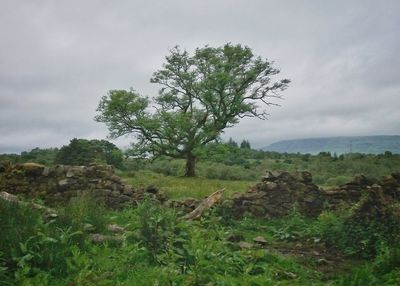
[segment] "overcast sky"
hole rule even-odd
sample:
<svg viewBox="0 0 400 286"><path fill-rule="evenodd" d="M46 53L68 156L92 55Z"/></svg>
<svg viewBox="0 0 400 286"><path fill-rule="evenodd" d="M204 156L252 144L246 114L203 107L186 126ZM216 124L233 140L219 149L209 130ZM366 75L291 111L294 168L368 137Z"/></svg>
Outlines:
<svg viewBox="0 0 400 286"><path fill-rule="evenodd" d="M158 86L149 82L153 72L160 68L171 47L178 45L190 51L205 45L220 46L228 42L248 45L255 54L274 61L281 72L281 77L292 79L290 86L283 94L284 100L277 102L282 106L269 108L270 120L247 119L225 132L224 138L249 139L253 147L261 147L282 139L347 135L400 135L400 1L328 1L203 0L145 1L59 1L31 0L27 1L3 0L0 4L0 153L27 150L37 147L60 147L73 138L103 139L108 135L105 125L94 122L95 111L101 97L111 89L134 89L149 96L157 94ZM132 137L114 141L121 147L127 146Z"/></svg>

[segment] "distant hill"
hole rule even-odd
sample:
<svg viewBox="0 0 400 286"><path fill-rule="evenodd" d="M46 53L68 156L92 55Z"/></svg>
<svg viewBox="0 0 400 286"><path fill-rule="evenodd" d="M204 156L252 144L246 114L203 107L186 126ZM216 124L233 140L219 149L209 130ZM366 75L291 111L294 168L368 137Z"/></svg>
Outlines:
<svg viewBox="0 0 400 286"><path fill-rule="evenodd" d="M291 140L286 140L273 143L262 149L266 151L272 151L284 153L284 152L291 153L304 153L317 154L320 152L328 152L340 154L347 153L362 153L379 154L388 151L395 153L400 154L400 135L395 135L391 136L387 135L381 136L362 136L318 138L311 138Z"/></svg>

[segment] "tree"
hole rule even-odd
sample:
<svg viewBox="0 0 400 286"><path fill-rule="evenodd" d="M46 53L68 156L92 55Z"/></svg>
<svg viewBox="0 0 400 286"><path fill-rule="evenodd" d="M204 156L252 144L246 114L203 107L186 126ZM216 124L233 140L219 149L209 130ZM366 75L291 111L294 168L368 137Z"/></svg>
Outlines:
<svg viewBox="0 0 400 286"><path fill-rule="evenodd" d="M123 156L121 150L112 143L105 140L93 140L79 139L75 138L70 141L70 144L65 146L61 147L55 159L55 163L61 164L72 165L88 165L92 163L105 163L111 165L118 168L122 167Z"/></svg>
<svg viewBox="0 0 400 286"><path fill-rule="evenodd" d="M176 47L170 51L162 68L154 73L151 82L161 85L160 93L151 101L154 105L151 109L149 98L142 96L134 90L112 90L102 98L97 109L99 113L95 118L96 121L105 123L110 131L110 136L114 138L132 133L136 135L137 141L133 146L140 154L147 153L156 156L164 155L176 158L186 158L186 176L195 176L196 152L200 147L218 139L225 129L234 125L243 117L257 117L265 120L268 115L263 107L273 105L270 98L280 98L279 92L285 89L290 81L286 79L273 82L271 78L279 73L279 70L273 67L271 62L255 56L249 47L238 45L227 44L221 47L215 48L208 46L196 49L193 55Z"/></svg>
<svg viewBox="0 0 400 286"><path fill-rule="evenodd" d="M240 145L240 148L245 149L251 149L251 146L249 141L247 140L243 140Z"/></svg>
<svg viewBox="0 0 400 286"><path fill-rule="evenodd" d="M236 147L237 149L238 145L236 141L235 141L231 138L229 138L229 140L227 144L233 147Z"/></svg>

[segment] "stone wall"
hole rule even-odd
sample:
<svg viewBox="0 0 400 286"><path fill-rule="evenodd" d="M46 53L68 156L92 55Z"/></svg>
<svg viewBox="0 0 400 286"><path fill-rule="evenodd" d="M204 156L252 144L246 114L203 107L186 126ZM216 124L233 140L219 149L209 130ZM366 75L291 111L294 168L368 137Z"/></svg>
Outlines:
<svg viewBox="0 0 400 286"><path fill-rule="evenodd" d="M318 187L312 181L312 175L307 172L296 172L291 174L287 172L267 172L260 182L246 192L234 195L232 199L227 199L224 204L231 212L233 216L240 217L247 213L260 217L281 217L289 214L294 207L303 215L311 217L316 217L325 209L329 209L334 210L344 206L351 206L359 202L373 190L377 190L388 200L400 201L400 173L396 173L384 177L380 180L367 178L361 175L353 178L353 180L337 188L325 190Z"/></svg>
<svg viewBox="0 0 400 286"><path fill-rule="evenodd" d="M114 169L109 165L75 166L57 165L49 167L34 163L25 163L16 165L4 164L0 165L0 191L21 195L28 198L39 198L44 200L47 204L52 205L67 201L72 197L76 197L80 193L88 193L98 200L103 201L108 206L114 208L119 208L142 200L147 192L146 190L134 190L125 182L119 177L114 174ZM148 194L158 200L164 201L166 198L156 190L150 189Z"/></svg>

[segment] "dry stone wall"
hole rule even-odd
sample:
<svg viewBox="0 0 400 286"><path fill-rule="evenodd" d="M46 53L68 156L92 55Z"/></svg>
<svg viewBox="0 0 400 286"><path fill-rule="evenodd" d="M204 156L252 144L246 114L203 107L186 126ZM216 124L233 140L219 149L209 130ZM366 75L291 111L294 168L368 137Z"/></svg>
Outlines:
<svg viewBox="0 0 400 286"><path fill-rule="evenodd" d="M247 213L260 217L281 217L289 214L294 207L302 214L309 217L317 217L323 210L328 209L334 210L344 206L351 206L360 202L364 202L363 197L378 193L388 201L400 201L400 173L396 173L384 177L380 180L367 178L361 175L354 177L352 181L337 188L326 190L320 188L312 182L312 175L307 172L296 172L291 174L287 172L270 172L268 171L261 181L245 193L237 194L223 203L230 211L234 217L240 217Z"/></svg>
<svg viewBox="0 0 400 286"><path fill-rule="evenodd" d="M96 200L103 201L108 206L112 208L119 208L125 205L133 204L143 199L147 192L146 190L134 190L118 176L114 174L114 169L109 165L75 166L57 165L49 167L34 163L25 163L16 165L4 164L0 165L0 191L4 191L9 193L22 195L28 198L39 198L44 200L47 204L52 205L64 202L76 196L80 193L90 193ZM150 189L149 195L161 201L167 200L165 196L156 190Z"/></svg>

